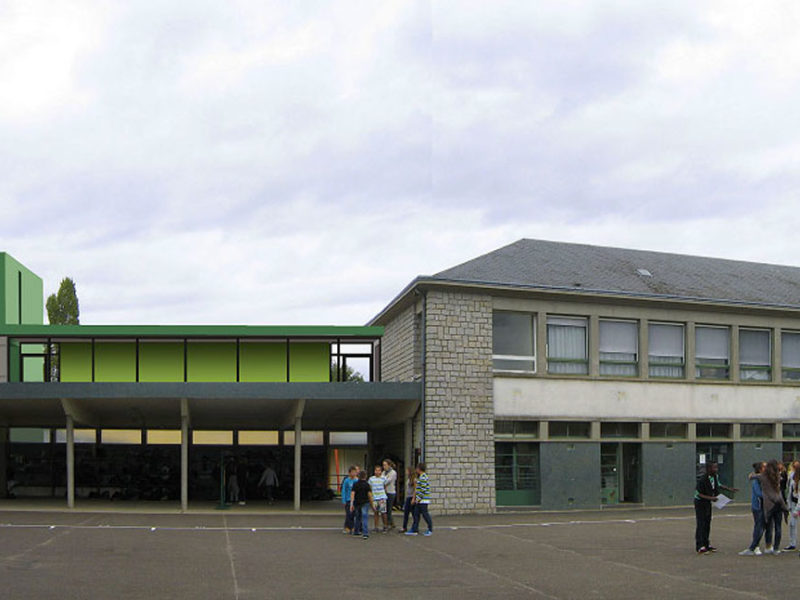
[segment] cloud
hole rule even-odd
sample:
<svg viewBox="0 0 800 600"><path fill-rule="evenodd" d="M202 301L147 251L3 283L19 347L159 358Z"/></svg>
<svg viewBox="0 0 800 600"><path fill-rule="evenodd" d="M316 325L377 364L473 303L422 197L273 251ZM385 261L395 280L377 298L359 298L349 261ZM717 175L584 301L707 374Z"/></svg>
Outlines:
<svg viewBox="0 0 800 600"><path fill-rule="evenodd" d="M66 274L75 277L86 323L364 323L416 275L436 272L525 236L787 263L798 254L793 230L798 184L800 48L796 33L800 10L789 1L691 3L684 0L637 5L626 2L453 2L139 2L130 4L10 2L0 9L0 78L14 84L0 88L1 245L45 278L48 291Z"/></svg>

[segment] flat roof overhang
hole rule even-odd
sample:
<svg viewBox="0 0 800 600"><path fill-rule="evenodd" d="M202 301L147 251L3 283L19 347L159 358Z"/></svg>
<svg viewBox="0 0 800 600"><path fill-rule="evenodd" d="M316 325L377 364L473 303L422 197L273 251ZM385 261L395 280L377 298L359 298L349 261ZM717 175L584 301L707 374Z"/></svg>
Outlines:
<svg viewBox="0 0 800 600"><path fill-rule="evenodd" d="M0 425L15 427L64 427L68 413L72 416L76 426L99 428L157 428L180 429L183 410L187 412L193 429L236 429L273 430L293 427L297 415L301 416L303 430L368 430L402 423L416 413L420 403L421 385L415 382L274 383L41 383L0 383Z"/></svg>

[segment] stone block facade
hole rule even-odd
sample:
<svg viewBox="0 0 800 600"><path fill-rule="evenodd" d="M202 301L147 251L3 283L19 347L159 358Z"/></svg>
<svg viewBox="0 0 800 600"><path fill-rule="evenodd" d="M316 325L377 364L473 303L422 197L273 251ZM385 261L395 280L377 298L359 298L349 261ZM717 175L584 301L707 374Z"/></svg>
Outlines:
<svg viewBox="0 0 800 600"><path fill-rule="evenodd" d="M415 306L411 305L405 309L386 325L384 335L381 341L381 381L409 382L415 380L419 374L416 365L419 361L415 355L419 355L418 328Z"/></svg>
<svg viewBox="0 0 800 600"><path fill-rule="evenodd" d="M433 492L432 510L440 514L489 513L495 510L493 381L492 376L492 300L490 296L430 289L427 293L426 309L425 434L425 456Z"/></svg>

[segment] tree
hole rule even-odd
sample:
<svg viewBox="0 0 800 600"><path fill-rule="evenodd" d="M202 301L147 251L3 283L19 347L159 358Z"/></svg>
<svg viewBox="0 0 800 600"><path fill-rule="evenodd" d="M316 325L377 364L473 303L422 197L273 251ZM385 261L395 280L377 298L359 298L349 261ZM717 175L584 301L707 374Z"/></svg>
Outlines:
<svg viewBox="0 0 800 600"><path fill-rule="evenodd" d="M350 365L345 365L342 375L341 381L349 381L364 382L364 378L362 374L354 369ZM338 379L337 364L335 360L331 364L331 381L337 381Z"/></svg>
<svg viewBox="0 0 800 600"><path fill-rule="evenodd" d="M49 321L51 325L79 325L79 305L74 281L70 277L66 277L61 282L57 294L52 294L47 298L46 307Z"/></svg>

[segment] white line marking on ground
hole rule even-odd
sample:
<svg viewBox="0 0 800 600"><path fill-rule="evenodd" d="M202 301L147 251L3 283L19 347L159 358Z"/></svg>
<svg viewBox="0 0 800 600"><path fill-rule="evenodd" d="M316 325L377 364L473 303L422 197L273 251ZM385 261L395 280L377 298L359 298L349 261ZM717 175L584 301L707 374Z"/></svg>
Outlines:
<svg viewBox="0 0 800 600"><path fill-rule="evenodd" d="M230 538L230 531L227 525L227 517L223 513L223 521L226 539L226 548L229 559L233 582L234 590L234 596L235 600L239 600L240 596L240 590L236 572L234 559L232 546Z"/></svg>
<svg viewBox="0 0 800 600"><path fill-rule="evenodd" d="M536 540L521 537L510 533L499 531L490 531L491 534L505 537L509 537L523 542L540 546L555 551L570 554L575 556L581 560L590 560L644 573L650 575L664 577L682 582L686 584L691 588L698 586L702 586L706 587L729 594L736 594L752 598L766 600L768 597L752 592L743 591L695 580L690 578L663 572L651 570L626 563L610 560L596 556L585 555L573 550L559 547Z"/></svg>
<svg viewBox="0 0 800 600"><path fill-rule="evenodd" d="M0 563L11 562L18 560L37 549L46 547L58 538L62 536L67 535L70 531L64 531L62 532L55 532L51 537L16 554L3 557L0 557ZM79 522L82 523L87 523L95 517L92 515ZM54 526L39 525L37 528L44 528L49 530L53 530ZM83 527L97 527L93 526L83 525Z"/></svg>
<svg viewBox="0 0 800 600"><path fill-rule="evenodd" d="M551 600L560 600L559 597L550 595L545 592L507 576L502 576L484 567L458 558L450 554L440 550L422 545L418 545L417 548L445 557L451 561L461 565L467 566L477 571L495 578L505 583L509 583L517 587L536 594ZM412 543L407 538L406 543Z"/></svg>

